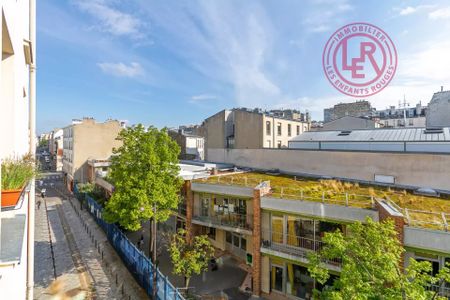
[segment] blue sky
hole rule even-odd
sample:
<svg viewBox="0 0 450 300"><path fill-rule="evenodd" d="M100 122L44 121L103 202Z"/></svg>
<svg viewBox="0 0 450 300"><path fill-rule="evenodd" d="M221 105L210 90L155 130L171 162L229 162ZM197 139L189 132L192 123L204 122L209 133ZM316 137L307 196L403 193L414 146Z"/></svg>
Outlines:
<svg viewBox="0 0 450 300"><path fill-rule="evenodd" d="M341 94L330 85L322 71L322 51L327 40L336 29L350 22L370 22L388 33L396 45L399 59L397 73L388 87L376 95L367 98L377 109L396 104L404 96L413 105L420 100L426 104L441 85L450 88L450 1L393 1L297 0L236 1L216 0L203 1L147 0L39 0L38 5L38 133L69 124L71 119L90 115L100 121L112 118L161 127L200 123L203 119L225 108L239 107L292 108L310 111L314 119L322 119L322 109L339 102L355 100Z"/></svg>

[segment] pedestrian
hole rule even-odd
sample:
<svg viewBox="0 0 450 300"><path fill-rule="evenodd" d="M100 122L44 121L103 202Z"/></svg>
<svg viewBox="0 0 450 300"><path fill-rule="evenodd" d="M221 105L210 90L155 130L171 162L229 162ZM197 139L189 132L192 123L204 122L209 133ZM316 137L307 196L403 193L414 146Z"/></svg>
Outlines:
<svg viewBox="0 0 450 300"><path fill-rule="evenodd" d="M41 201L42 200L38 199L37 204L38 211L40 209Z"/></svg>

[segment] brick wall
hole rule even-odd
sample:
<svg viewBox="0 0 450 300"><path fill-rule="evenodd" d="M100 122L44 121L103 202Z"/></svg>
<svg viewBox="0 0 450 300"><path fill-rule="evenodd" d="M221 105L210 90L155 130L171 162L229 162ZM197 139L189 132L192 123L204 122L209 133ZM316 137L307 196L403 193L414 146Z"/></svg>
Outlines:
<svg viewBox="0 0 450 300"><path fill-rule="evenodd" d="M261 210L260 206L261 196L261 189L255 189L253 195L253 271L252 275L253 279L253 295L260 297L261 293L261 254L260 250L261 242Z"/></svg>

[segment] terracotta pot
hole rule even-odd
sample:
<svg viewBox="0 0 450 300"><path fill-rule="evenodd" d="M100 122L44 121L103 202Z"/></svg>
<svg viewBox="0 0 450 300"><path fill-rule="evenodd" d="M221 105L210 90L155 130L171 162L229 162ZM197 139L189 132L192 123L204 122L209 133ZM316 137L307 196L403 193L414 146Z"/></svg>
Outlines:
<svg viewBox="0 0 450 300"><path fill-rule="evenodd" d="M1 207L9 207L16 206L21 194L23 189L17 189L13 190L2 190L1 193Z"/></svg>

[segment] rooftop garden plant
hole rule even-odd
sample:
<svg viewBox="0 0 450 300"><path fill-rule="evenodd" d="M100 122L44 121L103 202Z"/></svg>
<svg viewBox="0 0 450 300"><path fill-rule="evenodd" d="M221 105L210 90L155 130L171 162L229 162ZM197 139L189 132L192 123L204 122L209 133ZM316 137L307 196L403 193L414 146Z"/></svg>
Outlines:
<svg viewBox="0 0 450 300"><path fill-rule="evenodd" d="M36 173L32 156L28 154L19 159L7 159L2 162L1 167L1 183L2 191L22 189L26 184L29 181L36 175Z"/></svg>

